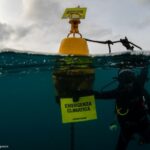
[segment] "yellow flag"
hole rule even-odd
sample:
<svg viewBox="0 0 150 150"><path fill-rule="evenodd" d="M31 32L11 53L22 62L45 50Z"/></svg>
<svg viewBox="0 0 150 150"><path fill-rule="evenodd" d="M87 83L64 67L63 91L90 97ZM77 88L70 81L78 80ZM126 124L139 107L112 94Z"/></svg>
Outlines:
<svg viewBox="0 0 150 150"><path fill-rule="evenodd" d="M64 123L68 123L79 122L91 120L97 119L97 115L96 110L95 100L94 96L86 96L84 97L80 97L79 101L77 102L73 102L73 98L62 98L60 99L61 103L62 122Z"/></svg>

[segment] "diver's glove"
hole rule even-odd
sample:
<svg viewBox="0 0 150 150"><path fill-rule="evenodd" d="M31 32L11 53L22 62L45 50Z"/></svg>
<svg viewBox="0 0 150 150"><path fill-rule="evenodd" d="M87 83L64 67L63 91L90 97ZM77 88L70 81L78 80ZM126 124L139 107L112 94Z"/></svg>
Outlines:
<svg viewBox="0 0 150 150"><path fill-rule="evenodd" d="M114 122L109 125L109 129L112 131L116 131L118 128L117 124L118 123Z"/></svg>
<svg viewBox="0 0 150 150"><path fill-rule="evenodd" d="M76 90L73 94L73 101L75 102L79 101L80 97L88 96L93 94L93 90Z"/></svg>

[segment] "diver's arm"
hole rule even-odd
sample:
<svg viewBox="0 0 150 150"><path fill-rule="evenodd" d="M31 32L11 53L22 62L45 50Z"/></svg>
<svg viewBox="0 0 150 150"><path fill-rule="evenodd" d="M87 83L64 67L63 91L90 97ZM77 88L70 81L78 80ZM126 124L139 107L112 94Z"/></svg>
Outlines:
<svg viewBox="0 0 150 150"><path fill-rule="evenodd" d="M115 99L116 98L118 94L118 90L117 89L113 89L115 90L107 91L103 92L93 91L93 95L94 94L96 99Z"/></svg>
<svg viewBox="0 0 150 150"><path fill-rule="evenodd" d="M116 89L114 89L114 90L102 92L100 92L93 90L85 90L77 91L75 92L73 97L78 100L80 96L81 97L90 95L94 95L96 99L115 99L116 98L118 94L118 90Z"/></svg>

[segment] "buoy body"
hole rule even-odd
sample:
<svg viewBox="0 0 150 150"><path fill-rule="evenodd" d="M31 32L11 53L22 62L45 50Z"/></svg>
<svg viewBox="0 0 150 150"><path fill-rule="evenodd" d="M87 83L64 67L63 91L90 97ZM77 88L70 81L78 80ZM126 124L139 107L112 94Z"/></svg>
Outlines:
<svg viewBox="0 0 150 150"><path fill-rule="evenodd" d="M77 55L88 55L89 53L88 45L87 44L86 40L82 38L70 37L68 38L63 39L60 46L59 51L60 54Z"/></svg>
<svg viewBox="0 0 150 150"><path fill-rule="evenodd" d="M59 50L59 54L68 55L73 55L72 57L68 56L63 58L62 64L60 59L60 65L53 73L53 79L58 99L56 99L57 103L60 104L60 98L68 97L73 98L74 101L75 99L75 92L79 90L87 91L91 91L93 88L95 76L95 70L88 65L93 63L92 62L90 57L79 57L82 56L87 56L89 55L89 51L87 42L83 37L82 39L82 35L79 31L78 26L80 23L80 15L79 18L70 18L69 16L70 21L68 22L71 24L71 28L69 33L66 38L64 38L61 42ZM77 15L75 14L73 10L73 14ZM73 37L69 36L73 35ZM57 62L59 63L59 59ZM78 35L77 37L75 36Z"/></svg>

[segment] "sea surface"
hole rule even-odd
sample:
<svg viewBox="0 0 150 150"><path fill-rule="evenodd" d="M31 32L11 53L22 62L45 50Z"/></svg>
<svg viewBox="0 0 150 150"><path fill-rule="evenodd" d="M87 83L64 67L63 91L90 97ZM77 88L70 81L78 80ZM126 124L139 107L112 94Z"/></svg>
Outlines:
<svg viewBox="0 0 150 150"><path fill-rule="evenodd" d="M16 150L91 150L114 150L118 139L119 129L112 131L109 128L110 124L115 120L116 120L114 110L115 104L114 100L107 101L103 100L96 100L97 120L82 122L71 124L63 124L62 122L60 106L55 100L56 92L52 75L55 70L62 66L68 69L78 67L78 68L88 66L95 69L95 79L93 89L99 90L112 81L117 75L119 69L125 66L133 69L137 75L145 65L149 65L150 60L150 56L148 52L132 53L128 52L120 54L103 55L86 57L64 56L44 54L35 54L28 52L2 51L4 52L0 52L0 145L1 149ZM150 145L139 145L137 140L135 137L129 144L128 150L150 150ZM105 88L106 91L114 88L119 84L114 82ZM150 83L148 80L144 87L150 92Z"/></svg>

